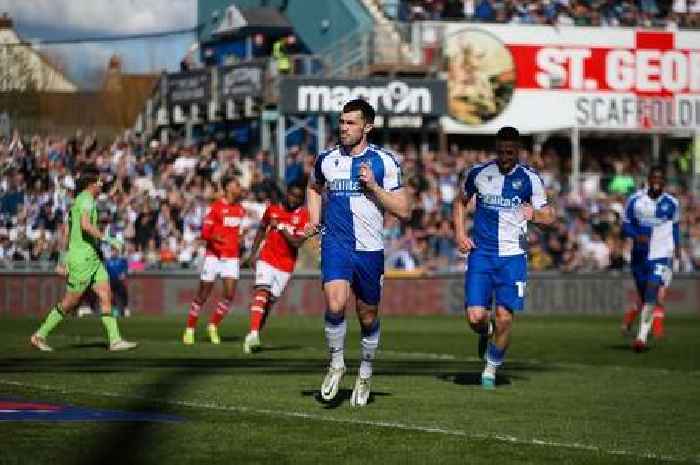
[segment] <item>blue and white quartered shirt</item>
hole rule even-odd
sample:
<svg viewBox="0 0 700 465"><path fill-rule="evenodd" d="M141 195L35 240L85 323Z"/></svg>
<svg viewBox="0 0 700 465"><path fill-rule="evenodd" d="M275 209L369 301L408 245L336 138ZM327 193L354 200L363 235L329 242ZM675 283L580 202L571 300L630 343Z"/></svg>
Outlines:
<svg viewBox="0 0 700 465"><path fill-rule="evenodd" d="M476 207L472 238L475 243L477 252L501 256L520 255L526 253L526 243L527 223L520 210L522 203L530 203L536 211L547 204L546 194L542 180L534 170L521 164L516 164L509 174L504 175L500 172L497 162L493 160L486 163L473 166L467 173L463 188L464 197L468 199L476 194Z"/></svg>
<svg viewBox="0 0 700 465"><path fill-rule="evenodd" d="M663 193L655 199L650 198L646 189L637 192L630 196L626 204L623 225L623 235L635 239L632 253L633 258L651 260L673 257L674 249L680 242L680 209L678 199L667 193ZM643 235L649 238L648 242L640 242L634 238L639 235Z"/></svg>
<svg viewBox="0 0 700 465"><path fill-rule="evenodd" d="M383 237L383 217L384 211L378 203L366 195L359 180L359 173L361 164L369 164L372 170L377 184L385 190L392 191L402 188L402 179L400 166L393 154L377 146L369 145L362 154L352 156L348 154L339 146L321 153L316 159L312 176L315 183L325 187L322 210L324 230L323 242L357 251L380 251L384 250Z"/></svg>

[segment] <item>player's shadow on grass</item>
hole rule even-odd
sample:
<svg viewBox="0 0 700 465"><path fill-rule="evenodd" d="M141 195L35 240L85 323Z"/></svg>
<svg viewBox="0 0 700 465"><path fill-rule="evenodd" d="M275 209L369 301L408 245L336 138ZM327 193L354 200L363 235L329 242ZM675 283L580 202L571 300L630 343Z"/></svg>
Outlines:
<svg viewBox="0 0 700 465"><path fill-rule="evenodd" d="M163 433L161 423L149 421L124 421L106 424L106 430L104 434L96 434L91 438L92 442L81 439L80 445L76 444L76 455L71 463L82 465L91 465L95 464L106 465L135 465L153 463L152 458L147 455L158 435ZM132 398L125 397L125 401L109 407L110 409L130 412L167 414L173 410L164 404L170 399L177 398L179 393L189 385L188 380L194 379L189 375L195 370L182 370L164 373L149 383L136 386L137 391ZM99 397L99 388L94 394Z"/></svg>
<svg viewBox="0 0 700 465"><path fill-rule="evenodd" d="M222 342L238 342L242 341L242 338L238 336L222 336L220 337Z"/></svg>
<svg viewBox="0 0 700 465"><path fill-rule="evenodd" d="M339 390L334 399L330 401L326 401L322 399L321 394L319 390L304 390L300 393L305 397L313 397L315 401L322 405L324 409L336 409L344 403L350 401L352 394L352 390L350 389L344 388ZM379 392L371 391L367 404L369 405L375 401L375 397L391 396L391 393L383 392Z"/></svg>
<svg viewBox="0 0 700 465"><path fill-rule="evenodd" d="M299 345L276 345L278 346L272 345L263 345L260 350L260 352L286 351L290 351L302 349L303 346Z"/></svg>
<svg viewBox="0 0 700 465"><path fill-rule="evenodd" d="M452 382L457 385L468 386L481 386L481 372L473 372L469 373L463 373L440 375L437 378L445 381ZM502 386L511 385L511 381L512 375L506 375L498 374L496 377L496 386Z"/></svg>
<svg viewBox="0 0 700 465"><path fill-rule="evenodd" d="M71 344L67 346L68 350L78 350L83 349L94 348L107 349L107 342L86 342L82 343Z"/></svg>
<svg viewBox="0 0 700 465"><path fill-rule="evenodd" d="M611 350L619 351L632 352L631 345L632 344L617 343L619 344L614 344L603 346L604 349Z"/></svg>

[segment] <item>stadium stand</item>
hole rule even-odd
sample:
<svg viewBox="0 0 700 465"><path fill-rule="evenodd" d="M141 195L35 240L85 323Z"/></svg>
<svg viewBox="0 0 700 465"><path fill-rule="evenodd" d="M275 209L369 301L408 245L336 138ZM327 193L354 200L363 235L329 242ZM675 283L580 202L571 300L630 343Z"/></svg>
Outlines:
<svg viewBox="0 0 700 465"><path fill-rule="evenodd" d="M35 262L50 268L60 249L60 230L75 190L75 172L86 163L95 163L108 182L107 189L99 199L100 219L115 234L126 239L131 270L197 267L203 252L197 240L206 206L217 194L216 181L228 173L240 176L247 191L245 205L248 215L244 248L248 248L264 207L280 195L269 154L261 150L248 158L235 149L217 148L216 143L203 143L195 146L146 144L137 137L122 138L103 146L91 136L79 132L72 138L15 135L0 142L0 267L16 267ZM602 145L585 157L581 196L569 195L565 167L555 148L545 147L541 154L523 153L525 161L538 168L561 217L556 230L531 230L529 240L533 270L557 269L566 272L584 270L618 270L627 266L619 234L625 194L640 186L648 166L634 153L612 153ZM392 220L385 228L388 267L403 270L445 271L462 269L463 259L454 247L450 214L460 172L493 156L490 151L452 148L449 152L419 151L412 145L392 147L403 159L404 177L415 201L412 220L403 226ZM683 152L672 152L669 157L671 191L681 200L684 260L680 265L684 271L700 270L700 211L697 200L684 185ZM294 181L309 174L315 156L304 148L292 147L288 155L287 181ZM301 258L301 267L314 267L317 251L309 246Z"/></svg>
<svg viewBox="0 0 700 465"><path fill-rule="evenodd" d="M465 20L477 22L487 22L521 24L538 24L612 27L620 26L627 27L662 28L673 29L682 28L698 28L700 24L700 2L693 0L664 1L650 0L628 1L588 1L584 0L564 1L535 0L531 1L471 0L375 0L388 17L401 21L444 20Z"/></svg>

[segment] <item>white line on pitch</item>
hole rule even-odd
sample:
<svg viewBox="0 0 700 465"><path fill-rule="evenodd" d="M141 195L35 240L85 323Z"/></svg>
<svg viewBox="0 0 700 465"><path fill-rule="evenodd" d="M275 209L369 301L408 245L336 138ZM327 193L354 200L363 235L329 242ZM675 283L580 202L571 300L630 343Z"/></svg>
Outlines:
<svg viewBox="0 0 700 465"><path fill-rule="evenodd" d="M271 416L293 418L300 418L324 422L361 425L375 427L462 437L479 440L488 440L525 445L570 449L610 455L615 455L669 462L689 462L700 463L700 459L685 458L649 453L639 453L622 450L610 450L596 446L578 443L568 443L536 439L525 439L507 435L475 433L438 427L423 426L394 422L335 418L316 414L300 412L254 408L239 406L230 406L198 401L157 399L143 396L129 395L110 392L100 392L99 397L109 397L125 399L144 400L162 404L184 407L266 415ZM56 392L62 394L79 394L96 396L95 392L64 389L58 387L46 385L35 385L21 382L0 380L0 384L19 387Z"/></svg>

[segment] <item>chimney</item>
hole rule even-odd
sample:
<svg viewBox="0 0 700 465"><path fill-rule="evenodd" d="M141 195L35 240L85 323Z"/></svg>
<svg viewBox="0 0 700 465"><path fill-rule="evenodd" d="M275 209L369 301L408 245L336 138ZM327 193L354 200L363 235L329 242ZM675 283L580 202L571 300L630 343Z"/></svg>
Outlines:
<svg viewBox="0 0 700 465"><path fill-rule="evenodd" d="M12 29L13 27L13 22L7 12L3 12L2 16L0 16L0 30L5 29Z"/></svg>

